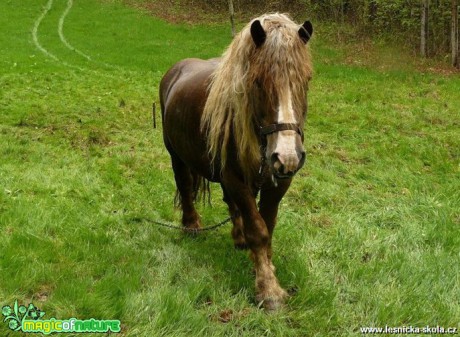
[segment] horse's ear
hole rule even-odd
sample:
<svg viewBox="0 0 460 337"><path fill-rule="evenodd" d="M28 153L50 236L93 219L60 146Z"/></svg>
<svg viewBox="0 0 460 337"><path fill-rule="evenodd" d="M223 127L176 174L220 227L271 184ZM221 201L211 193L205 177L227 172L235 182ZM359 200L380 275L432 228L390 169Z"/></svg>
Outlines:
<svg viewBox="0 0 460 337"><path fill-rule="evenodd" d="M310 21L305 21L303 25L300 28L298 32L301 39L305 44L308 42L311 37L313 33L313 27Z"/></svg>
<svg viewBox="0 0 460 337"><path fill-rule="evenodd" d="M266 34L259 20L255 20L252 24L250 29L253 40L257 47L258 47L262 46L266 39Z"/></svg>

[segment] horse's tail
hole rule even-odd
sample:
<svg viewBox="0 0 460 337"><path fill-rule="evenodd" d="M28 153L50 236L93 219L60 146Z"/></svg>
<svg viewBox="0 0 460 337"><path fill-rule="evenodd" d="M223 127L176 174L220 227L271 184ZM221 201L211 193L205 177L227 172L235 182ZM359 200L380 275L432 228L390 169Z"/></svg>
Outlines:
<svg viewBox="0 0 460 337"><path fill-rule="evenodd" d="M211 204L210 181L200 175L192 171L193 182L192 189L193 187L192 193L194 202L199 201L197 200L204 202L202 203L210 205ZM174 202L175 207L180 208L182 201L181 194L180 196L179 190L176 189L176 192Z"/></svg>

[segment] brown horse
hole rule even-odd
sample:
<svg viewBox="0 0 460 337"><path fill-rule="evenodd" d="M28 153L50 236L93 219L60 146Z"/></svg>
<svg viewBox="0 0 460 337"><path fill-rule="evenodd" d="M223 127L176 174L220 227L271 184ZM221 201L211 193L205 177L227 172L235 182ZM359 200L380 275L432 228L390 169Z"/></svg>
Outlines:
<svg viewBox="0 0 460 337"><path fill-rule="evenodd" d="M164 142L170 154L183 215L182 222L186 230L201 228L199 216L193 205L202 181L220 182L233 222L232 236L236 247L250 249L256 272L256 300L268 309L276 309L283 303L287 293L279 285L271 259L272 255L271 243L280 201L290 185L292 178L304 163L303 126L307 110L306 94L312 73L311 60L307 45L313 31L311 23L307 21L302 25L297 25L283 14L272 14L262 16L252 21L237 35L221 58L208 60L186 59L173 66L162 79L160 89ZM260 190L259 208L255 200Z"/></svg>

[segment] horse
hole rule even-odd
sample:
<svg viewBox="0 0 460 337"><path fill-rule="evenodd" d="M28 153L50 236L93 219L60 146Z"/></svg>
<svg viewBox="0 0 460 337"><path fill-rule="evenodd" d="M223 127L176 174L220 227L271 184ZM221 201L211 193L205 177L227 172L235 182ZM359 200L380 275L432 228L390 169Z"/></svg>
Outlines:
<svg viewBox="0 0 460 337"><path fill-rule="evenodd" d="M233 40L220 58L205 60L191 58L180 61L170 68L161 80L159 91L163 128L163 140L171 159L179 202L182 212L182 224L185 231L199 230L201 226L200 218L194 206L194 202L204 181L220 183L233 223L231 234L236 248L249 249L255 272L255 300L267 310L275 310L283 305L288 295L275 276L275 268L272 262L272 237L278 213L278 205L290 186L293 177L305 163L306 153L303 145L304 137L303 127L307 112L307 98L308 84L312 76L311 56L307 42L313 34L312 22L306 21L301 25L295 23L286 14L264 14L252 20Z"/></svg>

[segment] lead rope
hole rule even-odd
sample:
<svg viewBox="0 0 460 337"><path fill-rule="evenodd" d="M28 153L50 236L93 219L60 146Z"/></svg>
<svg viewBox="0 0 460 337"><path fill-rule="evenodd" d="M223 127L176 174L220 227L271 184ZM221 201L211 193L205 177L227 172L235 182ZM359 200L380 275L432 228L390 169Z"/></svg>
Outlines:
<svg viewBox="0 0 460 337"><path fill-rule="evenodd" d="M187 233L195 233L208 231L215 230L221 227L229 222L235 218L239 216L239 212L238 212L218 223L214 225L201 228L187 228L183 226L176 225L169 222L160 221L151 219L147 217L134 217L130 218L131 221L136 222L148 222L158 226L171 229L183 231ZM152 112L153 128L156 129L156 102L152 102Z"/></svg>
<svg viewBox="0 0 460 337"><path fill-rule="evenodd" d="M189 228L182 226L176 225L169 222L165 222L151 219L146 217L134 217L129 220L137 222L148 222L161 227L177 230L183 231L187 233L196 233L208 231L215 230L221 227L235 218L239 216L239 213L233 215L214 225L201 228Z"/></svg>
<svg viewBox="0 0 460 337"><path fill-rule="evenodd" d="M131 221L136 222L148 222L158 226L170 229L179 230L189 233L193 234L208 231L215 230L219 228L238 217L241 216L240 212L238 211L229 217L214 225L201 228L188 228L174 224L169 222L165 222L151 219L147 217L134 217L130 218ZM265 146L263 140L263 135L259 133L261 144L260 148L261 154L261 162L259 170L259 175L258 179L255 184L256 190L256 197L261 189L267 172L267 168L265 154ZM156 105L155 101L152 105L152 111L153 127L156 128ZM273 183L277 186L275 178L273 179Z"/></svg>
<svg viewBox="0 0 460 337"><path fill-rule="evenodd" d="M189 233L194 234L207 231L215 230L219 228L238 217L241 216L240 212L238 211L229 217L214 225L201 228L189 228L182 226L176 225L169 222L165 222L151 219L146 217L135 217L131 218L132 221L139 222L148 222L158 226L170 229L179 230ZM261 145L260 149L261 151L261 162L259 170L259 176L255 184L256 190L256 197L261 189L264 182L267 171L266 159L264 154L265 150L265 146ZM276 180L273 181L276 187Z"/></svg>

